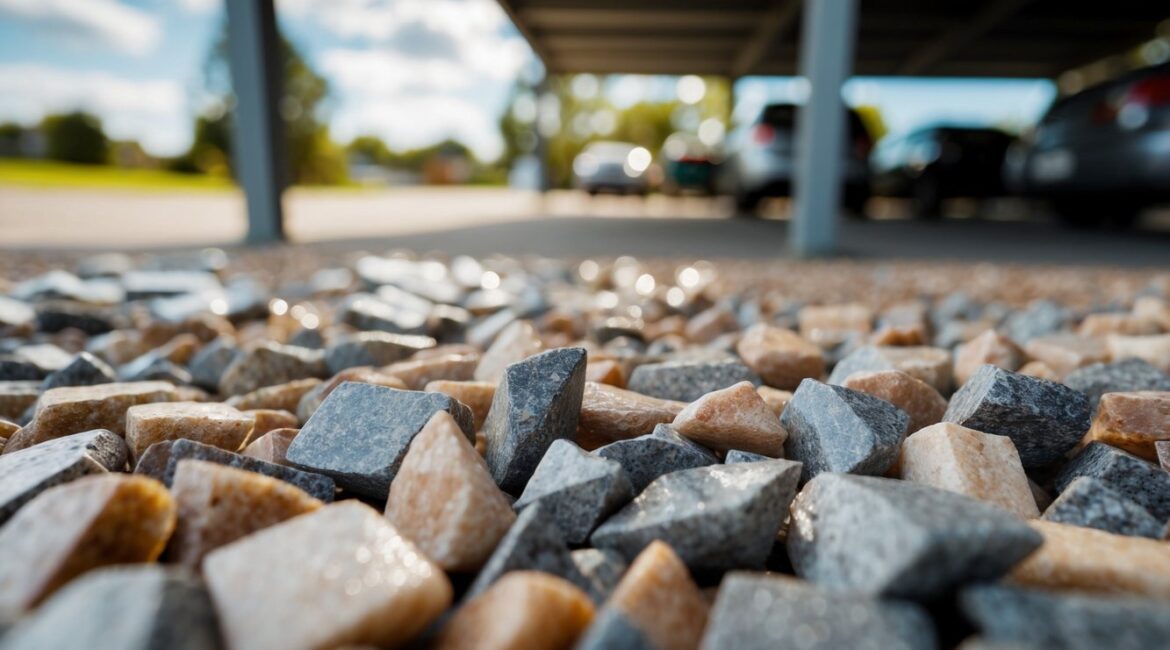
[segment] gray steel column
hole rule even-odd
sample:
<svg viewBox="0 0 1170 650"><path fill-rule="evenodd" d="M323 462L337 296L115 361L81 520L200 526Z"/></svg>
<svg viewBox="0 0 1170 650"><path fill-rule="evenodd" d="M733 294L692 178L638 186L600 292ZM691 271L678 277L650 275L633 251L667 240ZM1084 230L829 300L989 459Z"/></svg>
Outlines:
<svg viewBox="0 0 1170 650"><path fill-rule="evenodd" d="M549 155L548 143L550 138L543 133L542 122L544 107L543 97L551 90L550 74L546 71L540 82L536 85L534 92L536 100L537 112L536 119L533 123L533 130L536 137L536 144L533 153L538 163L538 175L537 188L543 198L552 187L552 176Z"/></svg>
<svg viewBox="0 0 1170 650"><path fill-rule="evenodd" d="M226 0L227 9L230 65L233 89L236 99L233 117L234 130L232 148L236 175L245 192L248 221L247 242L253 244L279 241L284 239L281 197L287 178L283 123L278 108L281 91L281 69L280 44L276 26L273 0Z"/></svg>
<svg viewBox="0 0 1170 650"><path fill-rule="evenodd" d="M837 244L837 225L840 215L846 144L846 115L840 89L850 73L856 29L857 0L805 0L800 51L800 72L810 83L811 89L805 105L797 117L797 156L794 187L795 213L790 229L790 246L795 254L806 257L833 254Z"/></svg>

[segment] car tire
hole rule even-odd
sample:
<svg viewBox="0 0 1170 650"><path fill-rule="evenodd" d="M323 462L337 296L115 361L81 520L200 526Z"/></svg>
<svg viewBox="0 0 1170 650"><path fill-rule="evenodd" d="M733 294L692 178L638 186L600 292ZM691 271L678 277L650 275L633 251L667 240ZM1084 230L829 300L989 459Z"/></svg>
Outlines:
<svg viewBox="0 0 1170 650"><path fill-rule="evenodd" d="M871 195L867 190L847 190L843 198L843 205L847 217L856 220L864 220L868 219L866 208L869 199Z"/></svg>
<svg viewBox="0 0 1170 650"><path fill-rule="evenodd" d="M932 176L924 176L917 179L912 186L912 209L915 218L922 220L942 220L942 193L941 186L938 180Z"/></svg>
<svg viewBox="0 0 1170 650"><path fill-rule="evenodd" d="M757 211L762 198L758 193L742 191L735 195L735 216L740 217L753 218L757 216Z"/></svg>

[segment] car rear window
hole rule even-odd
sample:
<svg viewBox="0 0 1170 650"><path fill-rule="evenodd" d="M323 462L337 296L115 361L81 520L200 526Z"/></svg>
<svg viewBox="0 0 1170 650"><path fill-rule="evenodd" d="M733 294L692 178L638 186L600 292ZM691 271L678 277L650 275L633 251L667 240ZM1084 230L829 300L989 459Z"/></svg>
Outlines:
<svg viewBox="0 0 1170 650"><path fill-rule="evenodd" d="M765 107L760 117L760 122L784 130L793 130L798 109L797 105L785 104L773 104ZM869 137L869 133L859 115L851 109L847 112L851 139L855 139L859 136Z"/></svg>

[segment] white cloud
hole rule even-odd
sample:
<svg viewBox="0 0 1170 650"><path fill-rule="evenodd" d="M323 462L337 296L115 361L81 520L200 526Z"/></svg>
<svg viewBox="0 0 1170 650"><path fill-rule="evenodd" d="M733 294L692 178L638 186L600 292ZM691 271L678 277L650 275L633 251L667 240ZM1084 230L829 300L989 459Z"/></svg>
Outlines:
<svg viewBox="0 0 1170 650"><path fill-rule="evenodd" d="M149 151L157 155L172 155L182 152L190 143L190 118L185 106L185 95L180 83L168 80L132 80L102 72L79 71L38 64L0 64L0 120L33 124L49 113L83 110L99 115L108 135L116 139L137 139Z"/></svg>
<svg viewBox="0 0 1170 650"><path fill-rule="evenodd" d="M158 18L145 11L121 3L116 0L0 0L0 14L28 22L70 42L105 47L129 54L140 56L150 53L160 41L162 29Z"/></svg>
<svg viewBox="0 0 1170 650"><path fill-rule="evenodd" d="M331 121L334 137L343 142L359 135L376 135L395 149L420 148L448 138L460 141L472 149L479 158L489 160L499 157L503 150L503 141L498 130L495 116L473 101L448 94L407 94L401 96L379 100L356 102L338 110Z"/></svg>
<svg viewBox="0 0 1170 650"><path fill-rule="evenodd" d="M223 6L225 2L231 0L180 0L183 8L192 13L207 13Z"/></svg>

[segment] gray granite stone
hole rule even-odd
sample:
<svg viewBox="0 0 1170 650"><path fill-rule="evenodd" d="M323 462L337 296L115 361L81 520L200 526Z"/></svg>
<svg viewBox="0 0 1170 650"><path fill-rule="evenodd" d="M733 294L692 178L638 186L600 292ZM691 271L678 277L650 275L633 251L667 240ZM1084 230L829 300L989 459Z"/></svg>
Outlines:
<svg viewBox="0 0 1170 650"><path fill-rule="evenodd" d="M901 355L908 353L919 354L923 353L937 355L940 359L945 357L940 350L920 347L913 348L867 345L862 345L851 351L834 365L826 383L841 386L850 375L860 372L874 372L890 370L905 370L908 362ZM920 377L911 369L911 374L931 385L945 395L953 389L953 379L948 368L945 372L926 374Z"/></svg>
<svg viewBox="0 0 1170 650"><path fill-rule="evenodd" d="M621 555L614 551L591 548L585 548L571 551L571 558L577 568L594 586L594 592L602 595L604 601L617 585L627 568L627 563Z"/></svg>
<svg viewBox="0 0 1170 650"><path fill-rule="evenodd" d="M619 462L631 483L635 494L639 493L655 479L671 472L716 464L718 460L711 451L681 436L668 424L658 424L652 433L627 440L616 441L591 452L598 456Z"/></svg>
<svg viewBox="0 0 1170 650"><path fill-rule="evenodd" d="M620 463L587 453L568 440L559 439L554 441L541 460L519 499L512 506L518 512L535 503L542 503L560 529L565 540L571 544L585 543L595 526L634 497L633 489Z"/></svg>
<svg viewBox="0 0 1170 650"><path fill-rule="evenodd" d="M574 650L659 650L659 646L653 643L642 630L635 625L620 611L614 607L604 607L596 615L584 633L574 646Z"/></svg>
<svg viewBox="0 0 1170 650"><path fill-rule="evenodd" d="M136 300L185 294L196 294L211 290L221 290L222 286L216 274L201 270L169 270L133 270L122 275L121 282L126 292L127 300Z"/></svg>
<svg viewBox="0 0 1170 650"><path fill-rule="evenodd" d="M627 383L627 389L650 396L678 401L691 402L710 392L728 387L743 381L749 381L758 386L762 381L753 371L735 357L717 360L680 360L638 365L632 373Z"/></svg>
<svg viewBox="0 0 1170 650"><path fill-rule="evenodd" d="M213 391L218 390L220 381L225 371L240 352L239 348L234 341L229 338L220 336L196 352L191 358L187 369L191 374L193 383L198 386Z"/></svg>
<svg viewBox="0 0 1170 650"><path fill-rule="evenodd" d="M1143 507L1156 519L1164 523L1170 520L1170 474L1154 464L1127 452L1100 442L1091 442L1061 469L1054 482L1057 492L1063 492L1078 477L1087 476L1097 479L1119 494Z"/></svg>
<svg viewBox="0 0 1170 650"><path fill-rule="evenodd" d="M667 543L692 570L718 570L761 567L773 544L795 492L800 473L800 464L782 459L767 462L709 466L675 472L656 479L633 501L599 527L590 538L594 547L617 550L628 562L653 541L659 539Z"/></svg>
<svg viewBox="0 0 1170 650"><path fill-rule="evenodd" d="M1045 335L1057 333L1068 328L1071 322L1071 313L1065 308L1050 300L1039 300L1033 302L1024 309L1017 310L1008 314L1001 324L999 329L1015 342L1022 347L1032 339Z"/></svg>
<svg viewBox="0 0 1170 650"><path fill-rule="evenodd" d="M1019 518L1006 511L959 494L908 482L876 477L826 473L811 480L793 502L787 545L789 556L798 575L828 588L875 595L929 600L968 583L997 579L1044 542L1041 536Z"/></svg>
<svg viewBox="0 0 1170 650"><path fill-rule="evenodd" d="M1157 441L1155 444L1156 454L1163 469L1170 472L1170 441Z"/></svg>
<svg viewBox="0 0 1170 650"><path fill-rule="evenodd" d="M295 380L315 377L322 378L328 374L323 351L269 343L243 351L225 368L218 387L222 395L240 395L263 387L290 382Z"/></svg>
<svg viewBox="0 0 1170 650"><path fill-rule="evenodd" d="M331 393L305 424L288 449L286 457L293 466L333 477L340 487L377 502L386 501L390 484L397 472L412 440L437 411L446 411L454 417L472 443L475 438L472 413L468 407L445 394L398 390L371 384L344 382Z"/></svg>
<svg viewBox="0 0 1170 650"><path fill-rule="evenodd" d="M99 429L54 439L0 457L0 525L7 521L19 508L48 488L71 481L84 475L112 471L120 471L125 467L128 457L128 448L121 437L107 430Z"/></svg>
<svg viewBox="0 0 1170 650"><path fill-rule="evenodd" d="M557 526L541 504L535 504L520 513L464 596L465 602L482 593L504 574L511 571L525 570L542 571L565 579L587 592L596 601L602 598L593 581L587 578L579 571Z"/></svg>
<svg viewBox="0 0 1170 650"><path fill-rule="evenodd" d="M885 401L865 393L804 378L779 419L789 434L785 446L785 457L804 463L803 480L807 480L823 472L840 472L877 475L884 474L896 460L909 423L909 417L904 411Z"/></svg>
<svg viewBox="0 0 1170 650"><path fill-rule="evenodd" d="M10 355L11 366L15 369L18 365L22 367L17 373L23 373L28 376L5 376L3 368L6 364L0 363L0 380L18 380L43 379L52 373L67 367L73 359L72 355L55 345L46 343L19 346Z"/></svg>
<svg viewBox="0 0 1170 650"><path fill-rule="evenodd" d="M1086 395L1091 405L1095 409L1102 395L1111 392L1160 391L1170 391L1170 376L1143 360L1132 358L1110 363L1096 363L1074 370L1064 377L1062 381L1065 385Z"/></svg>
<svg viewBox="0 0 1170 650"><path fill-rule="evenodd" d="M25 411L32 408L39 395L40 381L8 381L0 380L0 417L14 421L19 420Z"/></svg>
<svg viewBox="0 0 1170 650"><path fill-rule="evenodd" d="M14 358L10 355L0 355L0 381L10 382L21 381L34 381L39 382L45 378L48 374L34 364L26 360Z"/></svg>
<svg viewBox="0 0 1170 650"><path fill-rule="evenodd" d="M115 321L110 315L108 309L83 305L69 302L55 301L50 303L39 304L36 309L36 322L38 331L52 333L59 332L66 329L77 329L91 336L103 334L115 329Z"/></svg>
<svg viewBox="0 0 1170 650"><path fill-rule="evenodd" d="M1161 539L1165 522L1158 521L1143 507L1120 494L1102 481L1090 476L1080 476L1069 483L1060 494L1044 512L1042 519L1101 530L1117 534Z"/></svg>
<svg viewBox="0 0 1170 650"><path fill-rule="evenodd" d="M544 352L508 366L494 396L483 430L487 443L485 459L497 484L506 492L519 496L552 442L559 439L575 441L585 382L586 352L581 348L561 348Z"/></svg>
<svg viewBox="0 0 1170 650"><path fill-rule="evenodd" d="M71 650L77 648L132 650L217 650L222 647L215 614L211 601L201 582L193 575L157 565L139 565L99 569L86 573L63 588L0 639L2 650Z"/></svg>
<svg viewBox="0 0 1170 650"><path fill-rule="evenodd" d="M430 337L394 334L388 332L373 331L359 333L331 345L326 351L326 361L330 373L335 374L345 369L360 366L382 366L406 359L418 351L436 346L436 340Z"/></svg>
<svg viewBox="0 0 1170 650"><path fill-rule="evenodd" d="M52 373L46 377L41 386L42 391L53 388L71 386L87 386L115 382L117 373L109 365L89 352L81 352L65 367Z"/></svg>
<svg viewBox="0 0 1170 650"><path fill-rule="evenodd" d="M238 454L188 439L161 441L150 446L139 459L134 471L159 480L169 487L172 483L179 460L202 460L257 473L290 483L314 497L326 502L332 502L335 492L335 483L329 476L272 463Z"/></svg>
<svg viewBox="0 0 1170 650"><path fill-rule="evenodd" d="M1166 647L1170 636L1170 602L1107 594L1099 595L1051 592L990 585L969 588L961 594L959 600L961 611L980 631L982 637L993 642L1028 644L1035 648L1071 650L1141 650Z"/></svg>
<svg viewBox="0 0 1170 650"><path fill-rule="evenodd" d="M371 294L359 293L351 296L344 301L341 311L342 321L360 330L372 330L403 334L425 334L427 330L427 313L392 305Z"/></svg>
<svg viewBox="0 0 1170 650"><path fill-rule="evenodd" d="M118 372L120 381L128 382L147 381L166 381L178 385L192 385L193 377L188 370L165 358L151 355L145 355L132 362L132 367L124 366L120 368Z"/></svg>
<svg viewBox="0 0 1170 650"><path fill-rule="evenodd" d="M740 450L729 450L725 456L724 461L725 464L745 463L766 461L774 459L764 455Z"/></svg>
<svg viewBox="0 0 1170 650"><path fill-rule="evenodd" d="M756 573L735 572L724 577L710 615L701 646L705 650L773 650L781 648L799 648L803 650L886 650L896 648L906 650L932 650L937 647L933 625L926 610L910 602L827 591L789 577Z"/></svg>
<svg viewBox="0 0 1170 650"><path fill-rule="evenodd" d="M990 365L983 365L952 397L942 420L987 433L1007 436L1013 440L1025 468L1039 468L1058 461L1079 442L1091 425L1089 401L1083 394L1059 383L1015 373Z"/></svg>

